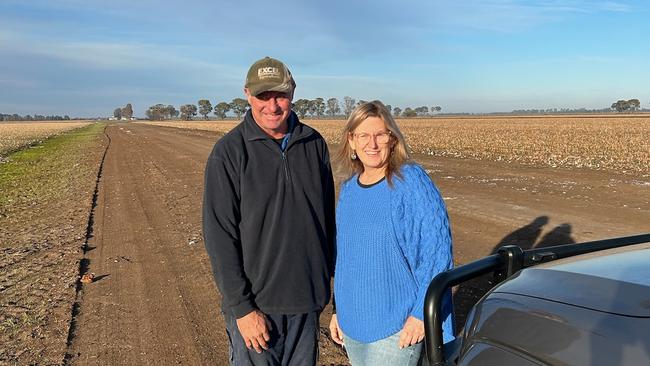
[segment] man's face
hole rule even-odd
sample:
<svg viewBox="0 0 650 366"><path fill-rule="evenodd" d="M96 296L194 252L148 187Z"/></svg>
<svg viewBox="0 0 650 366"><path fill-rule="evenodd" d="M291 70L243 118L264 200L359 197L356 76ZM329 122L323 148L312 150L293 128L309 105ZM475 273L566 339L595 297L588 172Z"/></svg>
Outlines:
<svg viewBox="0 0 650 366"><path fill-rule="evenodd" d="M274 138L281 138L287 133L287 120L291 111L292 94L273 91L264 92L255 96L251 95L248 89L244 90L250 105L253 117L257 124L270 136Z"/></svg>

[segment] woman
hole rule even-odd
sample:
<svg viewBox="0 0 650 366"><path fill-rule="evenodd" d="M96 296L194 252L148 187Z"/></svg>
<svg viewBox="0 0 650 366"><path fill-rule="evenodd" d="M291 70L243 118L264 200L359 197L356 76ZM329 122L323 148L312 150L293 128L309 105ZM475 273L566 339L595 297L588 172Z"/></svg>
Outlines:
<svg viewBox="0 0 650 366"><path fill-rule="evenodd" d="M337 235L337 253L335 283L336 314L331 317L330 330L334 341L345 346L352 365L416 365L421 355L424 334L423 311L424 298L429 284L435 275L452 267L452 251L448 217L442 197L424 170L409 160L408 147L401 132L385 106L379 100L359 105L351 115L343 132L337 159L349 178L342 183L336 213ZM451 312L451 294L446 301L443 328L445 342L454 339Z"/></svg>

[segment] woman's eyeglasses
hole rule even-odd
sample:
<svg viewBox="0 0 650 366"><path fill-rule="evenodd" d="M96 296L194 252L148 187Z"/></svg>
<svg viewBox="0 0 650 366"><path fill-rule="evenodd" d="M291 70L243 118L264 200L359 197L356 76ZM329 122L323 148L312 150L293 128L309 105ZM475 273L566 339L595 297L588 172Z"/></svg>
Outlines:
<svg viewBox="0 0 650 366"><path fill-rule="evenodd" d="M390 141L391 135L391 131L381 132L376 134L362 133L353 133L353 135L356 139L359 144L364 145L370 142L370 138L374 137L377 144L386 144Z"/></svg>

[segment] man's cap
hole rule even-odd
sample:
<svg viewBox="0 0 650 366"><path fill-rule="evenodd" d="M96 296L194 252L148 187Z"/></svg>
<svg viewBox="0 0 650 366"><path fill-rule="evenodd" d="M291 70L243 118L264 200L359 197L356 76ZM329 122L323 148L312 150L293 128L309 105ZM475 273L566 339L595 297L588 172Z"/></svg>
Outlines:
<svg viewBox="0 0 650 366"><path fill-rule="evenodd" d="M247 74L245 86L249 90L250 94L256 96L267 91L275 91L288 93L292 93L296 85L291 73L285 64L278 60L268 57L257 61L251 66Z"/></svg>

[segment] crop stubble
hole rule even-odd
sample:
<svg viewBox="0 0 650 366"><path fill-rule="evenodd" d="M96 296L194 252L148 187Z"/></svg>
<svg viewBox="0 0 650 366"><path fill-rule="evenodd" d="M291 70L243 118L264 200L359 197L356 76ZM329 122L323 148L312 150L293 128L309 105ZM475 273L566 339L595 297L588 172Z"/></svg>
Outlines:
<svg viewBox="0 0 650 366"><path fill-rule="evenodd" d="M3 156L24 146L28 146L63 132L82 127L91 122L84 121L82 122L38 122L0 123L0 156Z"/></svg>
<svg viewBox="0 0 650 366"><path fill-rule="evenodd" d="M596 117L555 116L549 117L430 118L422 119L398 119L398 123L414 153L469 159L515 162L526 165L559 168L584 168L647 173L650 161L650 117L628 116ZM225 133L239 122L227 121L202 121L170 122L145 122L145 123L172 127L207 130ZM306 120L306 123L314 127L331 143L338 144L345 120Z"/></svg>

